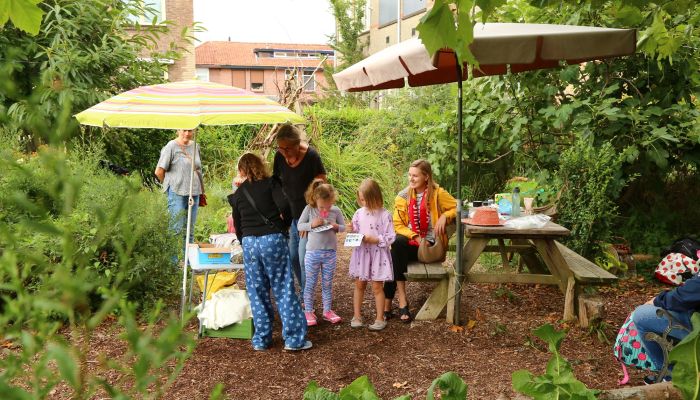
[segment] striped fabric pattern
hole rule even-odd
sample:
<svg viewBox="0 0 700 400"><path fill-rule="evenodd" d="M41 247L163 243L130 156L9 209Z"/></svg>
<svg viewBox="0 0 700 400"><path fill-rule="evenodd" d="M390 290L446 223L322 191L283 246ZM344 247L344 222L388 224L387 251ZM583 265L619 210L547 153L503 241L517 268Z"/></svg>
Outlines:
<svg viewBox="0 0 700 400"><path fill-rule="evenodd" d="M201 125L228 125L278 123L306 123L302 117L271 99L239 88L221 84L194 80L139 87L112 97L74 116L81 124L100 127L104 126L130 128L187 129L193 129Z"/></svg>

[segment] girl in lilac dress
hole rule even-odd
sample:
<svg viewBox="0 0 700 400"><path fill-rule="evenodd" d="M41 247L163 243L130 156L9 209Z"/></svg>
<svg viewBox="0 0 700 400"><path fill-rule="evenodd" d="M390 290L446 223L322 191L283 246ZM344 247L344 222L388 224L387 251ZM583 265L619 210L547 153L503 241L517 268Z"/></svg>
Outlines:
<svg viewBox="0 0 700 400"><path fill-rule="evenodd" d="M363 326L361 311L361 307L365 292L367 282L371 282L376 306L376 320L367 328L377 331L384 329L387 324L383 315L385 298L383 287L384 281L393 281L393 271L390 247L396 238L391 215L383 206L383 199L380 187L376 181L368 178L361 183L358 192L358 202L361 208L356 211L352 219L352 231L364 235L360 246L354 248L350 260L349 273L350 277L355 278L355 285L353 301L353 308L354 314L351 323L351 328L359 328Z"/></svg>

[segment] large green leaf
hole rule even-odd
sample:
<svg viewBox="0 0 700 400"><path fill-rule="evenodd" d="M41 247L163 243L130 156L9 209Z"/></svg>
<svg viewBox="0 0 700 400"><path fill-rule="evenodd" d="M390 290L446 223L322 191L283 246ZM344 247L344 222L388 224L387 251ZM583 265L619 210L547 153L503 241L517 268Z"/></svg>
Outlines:
<svg viewBox="0 0 700 400"><path fill-rule="evenodd" d="M673 348L669 356L669 360L676 363L673 370L673 383L683 394L684 398L688 400L700 398L700 313L694 313L691 318L693 328L692 332Z"/></svg>
<svg viewBox="0 0 700 400"><path fill-rule="evenodd" d="M381 400L377 395L374 387L367 376L363 375L352 382L352 383L339 391L340 399L347 400Z"/></svg>
<svg viewBox="0 0 700 400"><path fill-rule="evenodd" d="M432 8L422 17L417 29L419 33L419 37L430 54L433 54L443 48L447 48L454 49L457 44L454 17L448 3L444 0L436 0Z"/></svg>
<svg viewBox="0 0 700 400"><path fill-rule="evenodd" d="M303 396L303 400L337 400L341 397L327 389L318 386L317 381L310 381L306 388Z"/></svg>
<svg viewBox="0 0 700 400"><path fill-rule="evenodd" d="M467 385L460 376L453 372L447 372L434 380L428 390L426 398L428 400L434 400L434 390L437 386L441 391L441 398L445 400L466 400L467 396Z"/></svg>
<svg viewBox="0 0 700 400"><path fill-rule="evenodd" d="M0 27L4 25L8 19L19 29L24 31L34 36L38 34L42 18L44 13L38 5L41 0L2 0L0 3Z"/></svg>
<svg viewBox="0 0 700 400"><path fill-rule="evenodd" d="M545 324L534 330L533 334L548 343L550 352L556 353L560 347L561 343L566 336L566 332L562 330L563 331L558 331L550 324Z"/></svg>

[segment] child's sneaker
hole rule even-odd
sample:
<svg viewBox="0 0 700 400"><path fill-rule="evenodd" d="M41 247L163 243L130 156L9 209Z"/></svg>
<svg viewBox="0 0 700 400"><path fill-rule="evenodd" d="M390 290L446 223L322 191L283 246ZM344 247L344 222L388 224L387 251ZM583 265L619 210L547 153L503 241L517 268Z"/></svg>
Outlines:
<svg viewBox="0 0 700 400"><path fill-rule="evenodd" d="M336 314L333 310L328 310L330 311L325 311L323 314L323 319L332 323L332 324L336 324L342 322L342 318Z"/></svg>
<svg viewBox="0 0 700 400"><path fill-rule="evenodd" d="M287 345L285 345L284 350L287 351L298 351L307 350L312 348L312 342L308 340L305 340L305 341L301 347L291 347Z"/></svg>
<svg viewBox="0 0 700 400"><path fill-rule="evenodd" d="M657 377L654 375L648 375L643 378L644 385L650 385L656 383L667 382L671 381L671 377L667 375L658 381L659 382L656 381Z"/></svg>
<svg viewBox="0 0 700 400"><path fill-rule="evenodd" d="M312 326L317 325L317 319L314 313L315 312L304 312L305 315L307 326Z"/></svg>
<svg viewBox="0 0 700 400"><path fill-rule="evenodd" d="M380 331L386 328L387 324L388 323L384 320L374 320L376 321L372 324L368 326L368 329L374 331Z"/></svg>
<svg viewBox="0 0 700 400"><path fill-rule="evenodd" d="M360 319L353 318L350 323L351 328L359 328L363 327L363 323L362 322Z"/></svg>

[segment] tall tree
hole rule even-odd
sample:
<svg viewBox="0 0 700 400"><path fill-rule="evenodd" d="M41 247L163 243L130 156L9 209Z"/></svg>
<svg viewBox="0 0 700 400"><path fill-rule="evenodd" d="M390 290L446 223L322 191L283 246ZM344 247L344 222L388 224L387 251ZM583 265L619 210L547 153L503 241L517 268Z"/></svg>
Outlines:
<svg viewBox="0 0 700 400"><path fill-rule="evenodd" d="M365 30L365 0L330 0L334 17L336 21L336 34L329 36L329 45L335 50L336 65L324 67L324 74L328 85L325 90L326 102L332 103L337 102L362 105L364 96L356 94L341 96L332 78L332 74L358 62L364 58L367 41L360 37Z"/></svg>
<svg viewBox="0 0 700 400"><path fill-rule="evenodd" d="M40 29L34 36L16 27L6 26L0 30L0 120L4 125L22 131L30 148L51 139L52 132L76 133L76 127L65 130L54 129L60 113L71 115L118 92L144 84L162 81L167 66L150 60L178 57L178 49L174 47L166 53L156 52L155 40L169 29L168 24L157 24L141 30L133 21L135 16L148 15L153 11L142 6L140 1L106 0L48 0L38 5L44 13ZM25 4L36 0L22 0Z"/></svg>

